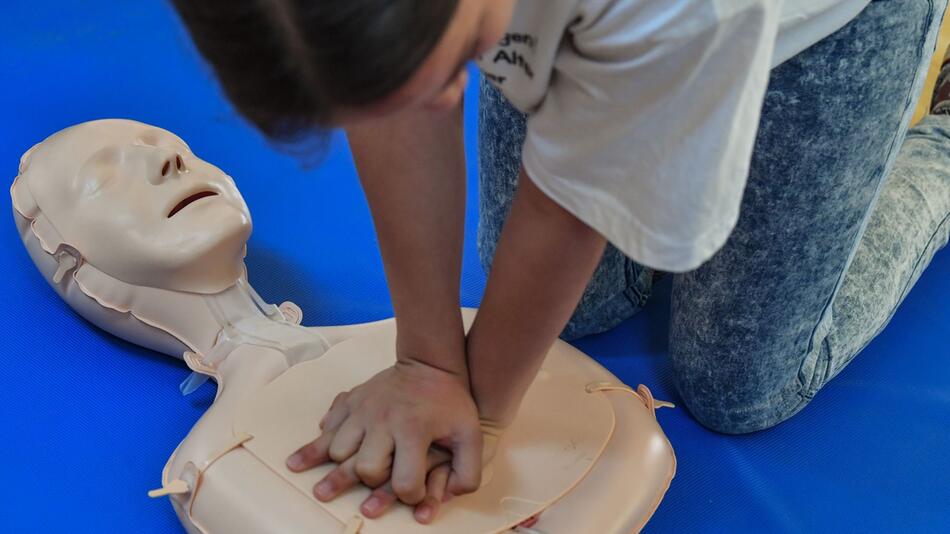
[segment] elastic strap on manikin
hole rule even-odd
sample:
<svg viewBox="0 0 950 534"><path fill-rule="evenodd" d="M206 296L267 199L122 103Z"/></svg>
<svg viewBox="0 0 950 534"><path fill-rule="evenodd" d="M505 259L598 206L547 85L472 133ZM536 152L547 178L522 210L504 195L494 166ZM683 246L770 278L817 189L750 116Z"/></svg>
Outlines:
<svg viewBox="0 0 950 534"><path fill-rule="evenodd" d="M588 393L601 392L618 391L628 393L638 397L651 412L655 412L656 409L663 408L675 408L674 404L670 402L656 399L653 397L652 393L648 387L642 384L638 385L636 390L627 385L607 382L594 382L587 385L585 389Z"/></svg>

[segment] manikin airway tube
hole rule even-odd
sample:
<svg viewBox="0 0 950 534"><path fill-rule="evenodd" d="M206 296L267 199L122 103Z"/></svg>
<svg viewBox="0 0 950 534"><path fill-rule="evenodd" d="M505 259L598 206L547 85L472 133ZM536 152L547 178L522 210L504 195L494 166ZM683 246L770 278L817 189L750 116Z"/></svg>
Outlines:
<svg viewBox="0 0 950 534"><path fill-rule="evenodd" d="M193 372L178 386L183 396L189 395L195 391L209 379L208 375L202 374L197 372Z"/></svg>

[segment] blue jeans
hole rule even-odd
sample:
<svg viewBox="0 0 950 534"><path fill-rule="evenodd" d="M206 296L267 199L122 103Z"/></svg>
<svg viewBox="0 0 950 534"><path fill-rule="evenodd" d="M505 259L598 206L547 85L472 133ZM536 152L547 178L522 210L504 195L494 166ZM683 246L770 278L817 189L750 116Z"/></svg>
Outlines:
<svg viewBox="0 0 950 534"><path fill-rule="evenodd" d="M724 433L744 433L768 428L794 415L883 328L937 250L947 244L950 212L950 116L933 114L911 130L907 128L928 67L947 0L876 0L849 25L773 70L737 226L725 246L698 270L673 277L670 353L678 392L692 415L705 426ZM480 118L480 214L477 246L486 271L514 194L525 132L525 116L510 106L496 89L483 81ZM640 310L651 292L652 272L609 246L562 337L571 338L607 330Z"/></svg>

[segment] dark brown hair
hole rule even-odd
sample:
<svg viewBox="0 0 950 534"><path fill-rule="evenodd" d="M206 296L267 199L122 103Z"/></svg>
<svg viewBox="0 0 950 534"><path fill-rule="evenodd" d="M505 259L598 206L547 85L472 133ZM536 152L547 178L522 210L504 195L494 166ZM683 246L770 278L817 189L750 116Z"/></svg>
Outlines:
<svg viewBox="0 0 950 534"><path fill-rule="evenodd" d="M323 137L340 107L354 107L370 103L390 93L405 83L429 54L443 34L455 10L458 0L172 0L201 54L210 62L227 96L241 113L272 140L294 143L313 134Z"/></svg>

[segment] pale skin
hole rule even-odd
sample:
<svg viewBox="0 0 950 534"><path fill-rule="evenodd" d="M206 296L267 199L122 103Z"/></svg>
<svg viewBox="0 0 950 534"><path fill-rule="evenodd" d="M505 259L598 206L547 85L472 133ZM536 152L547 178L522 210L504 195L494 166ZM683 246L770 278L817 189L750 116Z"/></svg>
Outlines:
<svg viewBox="0 0 950 534"><path fill-rule="evenodd" d="M546 353L570 317L603 252L605 239L537 189L522 168L518 190L499 242L479 313L466 337L458 307L465 203L465 173L461 97L466 83L465 62L499 41L509 23L514 0L461 0L442 39L410 80L399 90L368 108L340 114L374 219L397 322L397 364L350 391L339 395L321 422L321 435L288 458L288 468L299 472L330 461L340 464L313 488L316 498L329 501L360 482L376 489L360 508L370 518L383 514L397 499L415 507L415 519L421 523L431 523L445 498L477 490L483 463L491 459L495 434L510 424Z"/></svg>

